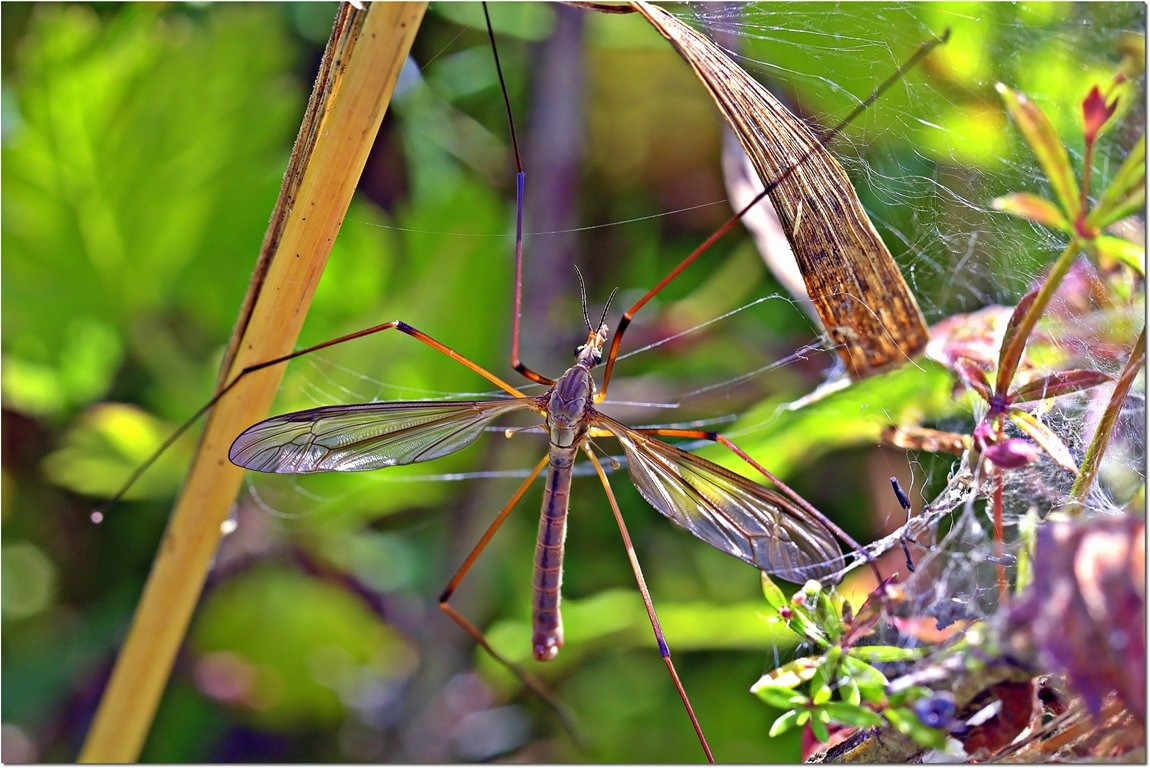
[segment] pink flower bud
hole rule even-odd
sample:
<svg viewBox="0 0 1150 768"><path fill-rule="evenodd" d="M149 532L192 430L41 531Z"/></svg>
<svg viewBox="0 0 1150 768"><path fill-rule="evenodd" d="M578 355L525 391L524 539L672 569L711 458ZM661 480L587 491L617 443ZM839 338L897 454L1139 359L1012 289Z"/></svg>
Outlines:
<svg viewBox="0 0 1150 768"><path fill-rule="evenodd" d="M997 440L997 434L992 424L986 420L982 420L976 427L973 434L975 444L981 452L986 452L988 448L994 445Z"/></svg>
<svg viewBox="0 0 1150 768"><path fill-rule="evenodd" d="M1041 449L1035 444L1021 438L1011 438L990 446L984 450L983 454L986 459L997 466L1006 469L1016 469L1030 464L1036 460L1041 453Z"/></svg>
<svg viewBox="0 0 1150 768"><path fill-rule="evenodd" d="M1107 104L1099 88L1094 86L1082 103L1083 118L1085 139L1087 144L1093 144L1105 124L1116 111L1118 102L1117 98Z"/></svg>

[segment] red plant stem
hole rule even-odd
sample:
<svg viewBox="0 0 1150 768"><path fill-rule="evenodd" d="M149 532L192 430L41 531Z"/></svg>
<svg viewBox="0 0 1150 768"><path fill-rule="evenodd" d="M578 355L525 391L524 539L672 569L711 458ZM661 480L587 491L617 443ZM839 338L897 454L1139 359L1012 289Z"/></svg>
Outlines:
<svg viewBox="0 0 1150 768"><path fill-rule="evenodd" d="M995 484L993 502L994 530L994 542L995 548L997 580L1000 596L1000 604L1005 604L1009 596L1009 591L1004 560L1004 535L1003 512L1004 478L1004 470L996 467L995 474ZM998 438L1001 442L1005 437L1004 419L999 416L998 423Z"/></svg>

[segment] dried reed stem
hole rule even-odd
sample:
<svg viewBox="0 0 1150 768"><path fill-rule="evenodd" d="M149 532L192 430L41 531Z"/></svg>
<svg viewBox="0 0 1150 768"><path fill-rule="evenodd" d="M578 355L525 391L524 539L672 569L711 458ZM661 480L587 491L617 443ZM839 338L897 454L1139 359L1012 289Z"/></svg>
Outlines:
<svg viewBox="0 0 1150 768"><path fill-rule="evenodd" d="M1102 458L1110 442L1126 399L1138 374L1143 371L1145 363L1146 348L1144 327L1137 340L1112 392L1110 399L1083 461L1079 474L1069 494L1069 501L1064 510L1073 516L1080 513L1087 494L1096 479Z"/></svg>
<svg viewBox="0 0 1150 768"><path fill-rule="evenodd" d="M365 11L341 4L240 317L236 323L220 381L229 381L245 366L286 354L293 346L422 16L427 3L374 3ZM219 542L222 528L242 478L242 471L227 462L227 446L240 431L267 413L283 372L275 367L247 377L211 412L182 495L171 518L128 635L79 758L85 762L117 763L137 760Z"/></svg>

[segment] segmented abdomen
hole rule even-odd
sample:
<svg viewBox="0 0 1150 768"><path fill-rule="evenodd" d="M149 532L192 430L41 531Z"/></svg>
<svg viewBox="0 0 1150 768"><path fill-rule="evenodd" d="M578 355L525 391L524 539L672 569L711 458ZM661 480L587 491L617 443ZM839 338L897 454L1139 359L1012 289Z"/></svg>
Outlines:
<svg viewBox="0 0 1150 768"><path fill-rule="evenodd" d="M562 578L562 564L567 525L569 498L575 450L558 452L553 447L543 499L535 559L534 574L533 629L532 645L535 658L541 661L554 659L563 643L562 626L560 611L560 593Z"/></svg>

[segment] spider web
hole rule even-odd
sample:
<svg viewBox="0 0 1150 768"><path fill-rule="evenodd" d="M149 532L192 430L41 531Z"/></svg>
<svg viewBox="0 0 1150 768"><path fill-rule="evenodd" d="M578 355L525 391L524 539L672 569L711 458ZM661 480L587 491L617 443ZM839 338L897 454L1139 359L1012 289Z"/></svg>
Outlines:
<svg viewBox="0 0 1150 768"><path fill-rule="evenodd" d="M994 304L1014 305L1022 293L1036 286L1066 243L1066 236L994 210L992 199L1011 190L1051 195L1049 184L1034 157L994 101L994 83L1003 81L1041 103L1066 143L1073 167L1081 170L1084 160L1077 102L1085 96L1092 78L1105 85L1122 60L1120 40L1143 29L1142 11L1131 8L1005 7L960 8L946 5L825 5L814 8L695 6L696 19L715 34L749 71L769 78L777 92L823 127L867 91L827 76L849 58L859 81L877 81L924 41L950 27L953 38L859 118L833 146L907 278L929 323ZM992 614L997 607L996 566L1016 560L1022 523L1061 505L1073 477L1044 455L1031 466L1001 474L1006 550L996 553L985 499L999 480L971 475L960 462L923 469L927 476L915 476L920 503L958 510L952 521L928 537L932 547L911 579L912 613L932 615L944 626L959 617L977 619ZM1083 299L1081 281L1093 280L1092 269L1082 262L1052 305L1042 336L1064 368L1082 367L1117 374L1124 360L1103 341L1074 330L1080 321L1095 332L1106 311ZM1144 395L1137 388L1128 399L1101 481L1089 498L1092 513L1119 514L1145 481ZM1096 427L1110 388L1102 388L1048 402L1037 413L1080 459ZM1145 122L1142 98L1135 96L1094 168L1103 183L1117 168ZM1144 320L1137 290L1131 304L1112 307L1111 322L1122 323L1132 311L1134 332L1123 334L1128 349ZM941 471L972 486L962 503L937 492ZM977 403L972 417L957 418L942 427L968 433L981 414Z"/></svg>

